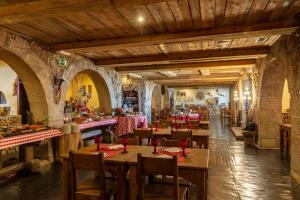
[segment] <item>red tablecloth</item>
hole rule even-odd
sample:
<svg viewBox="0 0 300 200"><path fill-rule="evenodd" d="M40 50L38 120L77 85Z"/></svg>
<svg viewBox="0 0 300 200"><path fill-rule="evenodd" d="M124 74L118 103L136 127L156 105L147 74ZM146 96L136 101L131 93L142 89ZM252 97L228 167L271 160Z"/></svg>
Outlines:
<svg viewBox="0 0 300 200"><path fill-rule="evenodd" d="M117 122L118 121L114 118L110 119L104 119L99 121L87 122L83 123L79 125L81 131L85 129L101 126L109 125L112 124L116 124Z"/></svg>
<svg viewBox="0 0 300 200"><path fill-rule="evenodd" d="M134 128L148 128L148 124L146 116L129 116L125 117L119 117L118 120L116 132L117 135L123 135L128 133L132 133Z"/></svg>
<svg viewBox="0 0 300 200"><path fill-rule="evenodd" d="M60 136L64 133L57 129L50 129L52 130L47 130L38 132L30 133L22 135L5 138L0 139L0 150L7 148L16 146L29 143L40 141L50 138Z"/></svg>

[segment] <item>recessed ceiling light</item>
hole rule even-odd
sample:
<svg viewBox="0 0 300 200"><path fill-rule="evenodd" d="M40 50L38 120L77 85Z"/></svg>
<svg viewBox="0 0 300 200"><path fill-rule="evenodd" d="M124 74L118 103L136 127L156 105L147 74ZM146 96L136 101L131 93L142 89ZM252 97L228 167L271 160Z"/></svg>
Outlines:
<svg viewBox="0 0 300 200"><path fill-rule="evenodd" d="M146 19L142 16L139 16L137 19L137 20L139 23L143 23L145 20Z"/></svg>
<svg viewBox="0 0 300 200"><path fill-rule="evenodd" d="M283 7L285 7L289 6L290 2L290 0L284 0L282 4Z"/></svg>

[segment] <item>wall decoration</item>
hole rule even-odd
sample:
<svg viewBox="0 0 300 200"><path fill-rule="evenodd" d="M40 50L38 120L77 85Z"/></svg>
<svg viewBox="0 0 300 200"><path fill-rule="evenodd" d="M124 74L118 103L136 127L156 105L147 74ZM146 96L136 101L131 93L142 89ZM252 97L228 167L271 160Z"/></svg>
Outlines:
<svg viewBox="0 0 300 200"><path fill-rule="evenodd" d="M198 100L201 100L199 101L204 100L205 96L204 92L198 92L196 96Z"/></svg>
<svg viewBox="0 0 300 200"><path fill-rule="evenodd" d="M213 88L207 88L189 89L185 89L175 90L175 107L176 105L183 106L187 106L184 104L193 105L199 105L203 106L212 105L219 105L223 104L228 105L229 99L229 88L215 88L211 87Z"/></svg>

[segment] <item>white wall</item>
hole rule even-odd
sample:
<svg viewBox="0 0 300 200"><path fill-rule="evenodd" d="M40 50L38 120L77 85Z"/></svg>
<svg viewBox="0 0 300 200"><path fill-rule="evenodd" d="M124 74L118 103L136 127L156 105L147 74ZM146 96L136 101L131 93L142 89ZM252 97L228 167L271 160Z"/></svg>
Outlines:
<svg viewBox="0 0 300 200"><path fill-rule="evenodd" d="M7 103L10 107L11 105L11 110L12 114L17 114L18 108L17 96L13 96L13 94L14 84L17 77L17 75L7 64L0 60L0 91L2 91L6 98Z"/></svg>
<svg viewBox="0 0 300 200"><path fill-rule="evenodd" d="M211 87L209 88L187 89L175 89L174 97L175 105L190 104L196 104L207 105L207 100L213 97L218 97L219 99L219 104L225 103L227 107L228 105L230 93L229 95L229 91L230 92L229 88L215 87ZM203 92L205 94L203 100L198 100L200 99L196 96L199 92ZM181 98L177 96L178 92L183 92L186 94L186 98L182 97ZM217 91L218 88L218 93Z"/></svg>

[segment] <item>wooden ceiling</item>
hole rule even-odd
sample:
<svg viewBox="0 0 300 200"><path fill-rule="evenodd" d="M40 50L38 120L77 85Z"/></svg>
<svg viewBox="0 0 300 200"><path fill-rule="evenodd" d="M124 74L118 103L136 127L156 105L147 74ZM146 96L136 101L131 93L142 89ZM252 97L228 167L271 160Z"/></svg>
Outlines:
<svg viewBox="0 0 300 200"><path fill-rule="evenodd" d="M258 58L264 57L268 54L270 46L279 39L281 35L288 35L294 32L299 26L299 20L297 16L300 11L300 0L294 0L144 0L62 0L58 1L48 0L2 0L0 4L0 27L21 35L50 45L53 51L79 54L95 60L96 65L113 68L122 73L134 72L158 83L171 85L175 82L185 84L195 83L200 84L223 83L230 84L235 81L241 71L253 66ZM186 70L192 71L191 75L195 74L202 77L200 81L181 73ZM179 76L176 78L160 73L162 71L168 71ZM201 69L208 71L209 75L201 73ZM231 69L238 69L234 77ZM155 76L166 80L154 80ZM217 69L218 76L224 77L214 77Z"/></svg>

